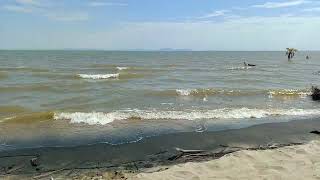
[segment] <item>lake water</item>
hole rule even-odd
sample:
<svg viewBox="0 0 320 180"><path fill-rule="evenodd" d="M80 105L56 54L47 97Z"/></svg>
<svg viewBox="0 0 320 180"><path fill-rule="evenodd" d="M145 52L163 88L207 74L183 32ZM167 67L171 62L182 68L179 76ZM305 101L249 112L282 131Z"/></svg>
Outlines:
<svg viewBox="0 0 320 180"><path fill-rule="evenodd" d="M311 85L320 85L320 52L298 52L296 56L292 61L288 61L284 52L147 52L89 51L0 51L0 149L41 146L54 146L75 145L95 143L108 143L112 144L133 143L149 136L156 136L166 133L174 133L195 131L200 133L206 131L213 131L239 127L268 122L278 122L297 119L320 117L320 104L312 101L309 96ZM245 67L243 61L258 65L254 67ZM306 55L312 56L310 60L305 59Z"/></svg>

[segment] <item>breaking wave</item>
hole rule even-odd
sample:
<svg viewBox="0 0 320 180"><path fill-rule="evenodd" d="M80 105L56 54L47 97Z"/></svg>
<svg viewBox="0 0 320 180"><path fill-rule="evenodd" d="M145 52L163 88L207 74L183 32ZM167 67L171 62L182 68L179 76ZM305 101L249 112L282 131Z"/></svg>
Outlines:
<svg viewBox="0 0 320 180"><path fill-rule="evenodd" d="M124 80L128 79L141 78L146 76L148 74L138 73L134 73L124 72L120 72L122 73L110 74L78 74L78 78L79 77L83 79L101 80L102 79L118 79Z"/></svg>
<svg viewBox="0 0 320 180"><path fill-rule="evenodd" d="M155 91L148 93L153 95L168 96L187 96L202 97L219 95L228 96L249 96L260 95L269 96L270 98L277 97L289 96L292 97L294 96L299 97L305 97L309 95L311 95L311 90L307 89L291 89L269 90L236 90L218 89L208 88L204 88L202 89L178 89L174 90L156 91Z"/></svg>
<svg viewBox="0 0 320 180"><path fill-rule="evenodd" d="M269 91L269 95L272 97L273 96L297 96L304 97L308 96L312 94L311 90L306 90L290 89L285 89L283 90L273 90Z"/></svg>
<svg viewBox="0 0 320 180"><path fill-rule="evenodd" d="M214 119L233 119L256 118L262 118L274 116L315 116L320 115L320 109L260 109L238 108L223 108L225 109L205 110L194 110L174 111L140 110L136 110L116 111L107 113L99 112L86 113L82 112L68 113L54 113L54 120L70 120L71 123L85 123L91 125L99 124L102 125L108 124L114 121L123 120L159 120L163 119L182 120Z"/></svg>
<svg viewBox="0 0 320 180"><path fill-rule="evenodd" d="M49 69L41 68L28 67L24 66L18 66L16 67L0 67L0 71L9 71L24 72L47 72L51 71Z"/></svg>
<svg viewBox="0 0 320 180"><path fill-rule="evenodd" d="M85 79L92 79L96 80L101 79L115 79L119 77L119 73L115 74L78 74L79 77Z"/></svg>
<svg viewBox="0 0 320 180"><path fill-rule="evenodd" d="M240 90L227 90L209 89L176 89L175 91L176 95L183 96L205 96L221 94L224 95L244 95L245 92L241 92Z"/></svg>
<svg viewBox="0 0 320 180"><path fill-rule="evenodd" d="M28 124L42 121L53 120L54 114L53 112L35 112L33 113L29 113L15 116L11 117L5 118L3 122L10 123L24 123Z"/></svg>
<svg viewBox="0 0 320 180"><path fill-rule="evenodd" d="M128 69L128 67L117 67L117 68L119 71Z"/></svg>

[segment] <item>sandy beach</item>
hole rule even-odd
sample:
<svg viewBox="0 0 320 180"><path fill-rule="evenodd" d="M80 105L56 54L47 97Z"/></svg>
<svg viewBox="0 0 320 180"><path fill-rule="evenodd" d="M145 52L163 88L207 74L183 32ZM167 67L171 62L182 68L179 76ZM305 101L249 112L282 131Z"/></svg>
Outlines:
<svg viewBox="0 0 320 180"><path fill-rule="evenodd" d="M219 159L206 162L196 163L187 163L173 166L166 170L160 172L148 173L142 173L135 176L131 179L154 180L158 179L165 180L175 179L179 180L194 179L241 179L245 180L252 179L293 179L297 180L304 179L320 179L320 156L319 152L320 148L320 140L316 141L312 141L304 145L298 145L269 150L259 150L255 151L251 150L245 150L229 154Z"/></svg>
<svg viewBox="0 0 320 180"><path fill-rule="evenodd" d="M320 23L320 0L183 0L164 0L160 1L138 0L0 0L0 180L215 180L320 180L320 40L319 35Z"/></svg>
<svg viewBox="0 0 320 180"><path fill-rule="evenodd" d="M294 121L288 122L264 124L241 129L229 130L217 132L193 133L186 133L172 134L148 138L136 143L113 146L105 144L99 144L86 146L42 148L15 150L0 152L1 177L8 179L46 179L50 178L59 179L131 179L206 179L210 178L225 179L285 179L289 178L298 179L304 177L315 180L319 172L317 163L320 157L317 153L320 148L320 136L310 133L320 126L320 120L313 120ZM39 165L31 166L30 162L31 158L37 158Z"/></svg>

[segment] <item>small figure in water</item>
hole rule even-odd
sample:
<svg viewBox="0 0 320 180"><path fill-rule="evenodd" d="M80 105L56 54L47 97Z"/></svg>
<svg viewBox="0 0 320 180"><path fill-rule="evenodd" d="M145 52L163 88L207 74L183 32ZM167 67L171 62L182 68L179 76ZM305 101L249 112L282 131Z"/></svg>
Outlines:
<svg viewBox="0 0 320 180"><path fill-rule="evenodd" d="M250 67L255 66L257 66L253 64L249 64L245 62L244 61L244 66L247 67L252 66Z"/></svg>
<svg viewBox="0 0 320 180"><path fill-rule="evenodd" d="M287 48L286 54L288 57L289 62L295 55L295 51L296 52L299 50L292 48Z"/></svg>
<svg viewBox="0 0 320 180"><path fill-rule="evenodd" d="M310 58L307 54L306 59L307 60L311 59Z"/></svg>

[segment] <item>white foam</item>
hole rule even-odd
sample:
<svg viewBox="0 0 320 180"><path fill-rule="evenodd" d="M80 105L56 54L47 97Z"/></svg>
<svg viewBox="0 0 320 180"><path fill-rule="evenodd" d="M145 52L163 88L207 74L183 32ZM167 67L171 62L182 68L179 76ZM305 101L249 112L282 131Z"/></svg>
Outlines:
<svg viewBox="0 0 320 180"><path fill-rule="evenodd" d="M211 119L232 119L255 118L263 118L273 116L313 116L320 115L320 109L259 109L239 108L235 109L225 108L227 109L203 110L168 111L149 110L140 110L136 109L132 110L116 111L108 113L97 112L87 113L78 112L74 113L56 113L53 119L60 120L70 120L71 123L86 123L91 125L95 124L99 124L104 125L112 122L118 120L127 120L132 118L136 119L149 120L159 120L163 119L184 120Z"/></svg>
<svg viewBox="0 0 320 180"><path fill-rule="evenodd" d="M118 78L119 76L118 72L117 74L78 74L79 77L86 79L95 79L93 80L100 79L107 79Z"/></svg>
<svg viewBox="0 0 320 180"><path fill-rule="evenodd" d="M183 96L188 96L192 94L190 93L192 93L197 90L187 89L177 89L176 92L177 94Z"/></svg>
<svg viewBox="0 0 320 180"><path fill-rule="evenodd" d="M282 90L273 90L269 91L269 97L278 96L295 96L306 97L312 94L312 92L311 91L303 90L289 89L286 89Z"/></svg>
<svg viewBox="0 0 320 180"><path fill-rule="evenodd" d="M161 105L170 105L170 106L175 104L173 103L161 103Z"/></svg>
<svg viewBox="0 0 320 180"><path fill-rule="evenodd" d="M239 67L230 67L226 69L228 70L245 70L253 68L249 66L241 66Z"/></svg>
<svg viewBox="0 0 320 180"><path fill-rule="evenodd" d="M97 112L87 113L78 112L74 113L55 113L54 118L56 120L68 119L72 123L86 123L91 125L98 124L107 124L113 122L113 121L115 118L109 112L109 115L101 112Z"/></svg>
<svg viewBox="0 0 320 180"><path fill-rule="evenodd" d="M205 102L209 101L208 100L207 96L203 98L203 101Z"/></svg>
<svg viewBox="0 0 320 180"><path fill-rule="evenodd" d="M127 67L117 67L117 69L121 71L121 70L125 70L129 68Z"/></svg>

